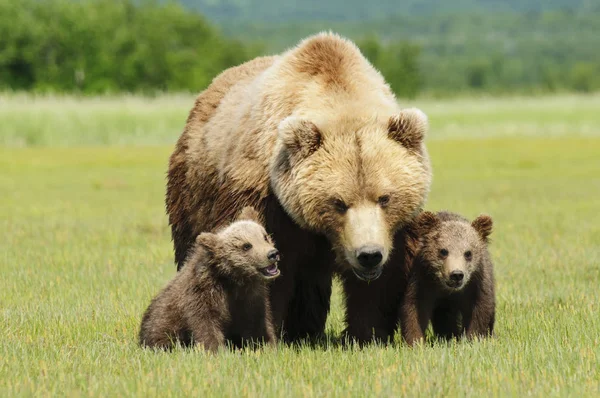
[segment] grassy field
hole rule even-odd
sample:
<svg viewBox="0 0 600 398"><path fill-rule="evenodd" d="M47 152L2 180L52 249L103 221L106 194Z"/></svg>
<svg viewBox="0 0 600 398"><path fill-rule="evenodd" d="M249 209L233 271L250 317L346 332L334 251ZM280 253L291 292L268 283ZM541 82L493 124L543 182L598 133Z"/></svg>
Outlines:
<svg viewBox="0 0 600 398"><path fill-rule="evenodd" d="M0 146L21 147L37 147L42 146L65 147L91 146L172 145L181 132L188 113L194 102L194 95L172 95L153 98L127 97L98 97L88 98L17 95L0 93ZM599 125L600 94L587 95L563 95L551 97L527 98L467 98L448 101L433 100L401 101L404 106L419 106L430 116L431 128L430 140L457 138L530 137L600 136Z"/></svg>
<svg viewBox="0 0 600 398"><path fill-rule="evenodd" d="M0 350L0 395L151 396L207 395L228 396L598 396L600 392L600 110L600 96L496 99L468 99L445 102L430 100L416 102L431 116L432 130L429 146L434 168L434 182L427 208L435 210L447 207L471 217L486 211L495 219L492 252L496 265L498 301L496 338L472 343L430 344L412 349L399 345L344 350L334 344L318 349L285 346L254 352L224 352L215 357L198 351L153 352L140 349L135 342L141 314L154 294L175 274L170 238L163 203L166 167L170 150L183 125L193 97L86 99L46 98L0 95ZM329 334L335 337L343 328L340 296L337 288L328 324Z"/></svg>

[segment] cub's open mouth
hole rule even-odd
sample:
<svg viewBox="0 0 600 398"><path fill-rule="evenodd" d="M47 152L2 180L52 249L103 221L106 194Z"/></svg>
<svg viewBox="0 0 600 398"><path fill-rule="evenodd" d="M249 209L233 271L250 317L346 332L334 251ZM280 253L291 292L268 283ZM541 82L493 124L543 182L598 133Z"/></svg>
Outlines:
<svg viewBox="0 0 600 398"><path fill-rule="evenodd" d="M382 267L376 267L375 269L367 271L365 270L360 270L353 268L353 272L357 278L363 281L369 282L375 280L381 276L383 269Z"/></svg>
<svg viewBox="0 0 600 398"><path fill-rule="evenodd" d="M262 275L268 278L272 278L277 277L280 273L277 263L275 263L271 265L270 266L259 269Z"/></svg>

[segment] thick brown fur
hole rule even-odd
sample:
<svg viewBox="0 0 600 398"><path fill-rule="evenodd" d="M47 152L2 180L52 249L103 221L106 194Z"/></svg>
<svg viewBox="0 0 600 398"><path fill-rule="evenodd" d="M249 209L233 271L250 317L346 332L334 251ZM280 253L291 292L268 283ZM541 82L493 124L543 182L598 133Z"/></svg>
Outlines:
<svg viewBox="0 0 600 398"><path fill-rule="evenodd" d="M356 278L373 281L382 275L378 284L402 285L406 280L392 280L393 267L404 268L404 253L402 228L413 219L425 203L431 180L430 162L423 140L427 129L427 117L416 109L401 109L386 82L351 42L333 34L320 34L309 38L281 55L257 59L223 72L198 98L170 160L166 204L174 242L176 263L180 269L197 233L216 229L229 222L243 206L252 206L258 209L267 230L275 237L282 255L282 277L275 280L270 291L275 325L287 340L320 336L324 331L331 293L332 276L337 272L345 281L349 336L361 340L369 340L375 327L394 324L396 301L384 299L382 289L374 289ZM386 308L374 312L366 303L379 303ZM393 329L388 327L384 333L388 338ZM365 255L372 256L367 268Z"/></svg>
<svg viewBox="0 0 600 398"><path fill-rule="evenodd" d="M408 229L410 233L411 246L416 248L415 256L410 271L408 283L399 313L402 335L405 342L411 346L424 338L425 330L431 321L436 337L448 339L464 336L468 338L492 336L495 320L495 288L493 264L488 251L489 236L492 231L492 219L485 215L479 216L472 222L457 214L446 212L423 212Z"/></svg>
<svg viewBox="0 0 600 398"><path fill-rule="evenodd" d="M159 295L153 299L143 317L138 340L142 346L170 349L178 342L184 346L197 344L213 352L228 343L236 347L263 342L273 344L277 341L272 322L267 281L276 277L277 271L273 276L263 274L262 270L276 266L278 255L264 228L256 223L259 214L247 208L242 211L236 222L216 234L204 233L199 235L189 257L181 270Z"/></svg>

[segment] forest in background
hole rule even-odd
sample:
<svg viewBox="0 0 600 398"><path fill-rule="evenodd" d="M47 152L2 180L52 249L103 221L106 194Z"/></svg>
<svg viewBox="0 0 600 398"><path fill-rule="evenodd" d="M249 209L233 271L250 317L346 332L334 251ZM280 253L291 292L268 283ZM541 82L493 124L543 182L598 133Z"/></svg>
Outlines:
<svg viewBox="0 0 600 398"><path fill-rule="evenodd" d="M0 89L42 92L71 92L89 94L122 92L151 93L201 90L222 70L261 54L279 52L307 35L324 30L336 31L356 41L366 55L385 76L399 96L414 97L420 94L449 96L467 93L539 93L561 91L590 92L600 90L600 36L600 2L587 0L529 0L525 1L461 0L452 3L436 0L378 1L376 7L357 0L343 1L207 0L156 1L134 0L0 0Z"/></svg>
<svg viewBox="0 0 600 398"><path fill-rule="evenodd" d="M368 2L361 0L255 0L179 0L189 8L200 11L212 20L223 22L257 22L269 24L273 22L308 21L363 21L383 18L391 15L418 16L440 14L500 13L504 12L525 13L562 10L569 11L599 11L600 5L597 0L429 0L379 0Z"/></svg>
<svg viewBox="0 0 600 398"><path fill-rule="evenodd" d="M0 89L46 92L77 92L93 94L120 92L135 92L150 93L168 91L197 91L208 85L213 77L225 68L239 64L259 53L252 45L225 37L199 13L191 11L176 3L139 2L134 0L91 0L81 1L59 0L0 0Z"/></svg>

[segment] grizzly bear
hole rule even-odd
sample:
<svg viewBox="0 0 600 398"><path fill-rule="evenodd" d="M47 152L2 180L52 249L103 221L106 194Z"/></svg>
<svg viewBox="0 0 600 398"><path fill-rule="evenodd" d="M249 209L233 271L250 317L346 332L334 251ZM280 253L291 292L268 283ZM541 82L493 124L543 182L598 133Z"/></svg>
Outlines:
<svg viewBox="0 0 600 398"><path fill-rule="evenodd" d="M170 349L177 341L184 346L198 344L211 351L215 351L227 342L238 348L260 342L274 344L276 340L272 322L266 282L279 276L277 264L279 254L263 227L256 223L259 214L249 208L244 208L237 221L215 234L204 232L197 237L196 243L182 269L160 294L153 299L142 320L139 339L142 346Z"/></svg>
<svg viewBox="0 0 600 398"><path fill-rule="evenodd" d="M489 236L492 231L493 220L487 215L481 215L471 222L459 215L444 211L436 213L424 212L419 215L411 226L409 235L416 248L416 253L411 266L408 282L400 312L401 333L405 342L411 345L422 339L430 321L435 335L440 338L448 339L460 337L464 334L468 338L492 335L495 319L495 287L493 265L488 250Z"/></svg>
<svg viewBox="0 0 600 398"><path fill-rule="evenodd" d="M343 282L346 302L347 335L355 340L388 339L395 331L398 304L405 285L405 241L403 227L419 213L425 202L431 183L430 161L423 141L427 130L427 117L418 109L401 109L384 78L365 58L353 43L334 34L327 33L310 37L281 55L258 58L223 72L198 96L169 162L166 203L175 251L175 261L180 269L197 233L215 229L229 222L243 206L252 206L259 211L269 233L273 235L282 254L282 276L271 285L270 292L274 323L286 341L322 337L329 308L333 275L338 274Z"/></svg>

